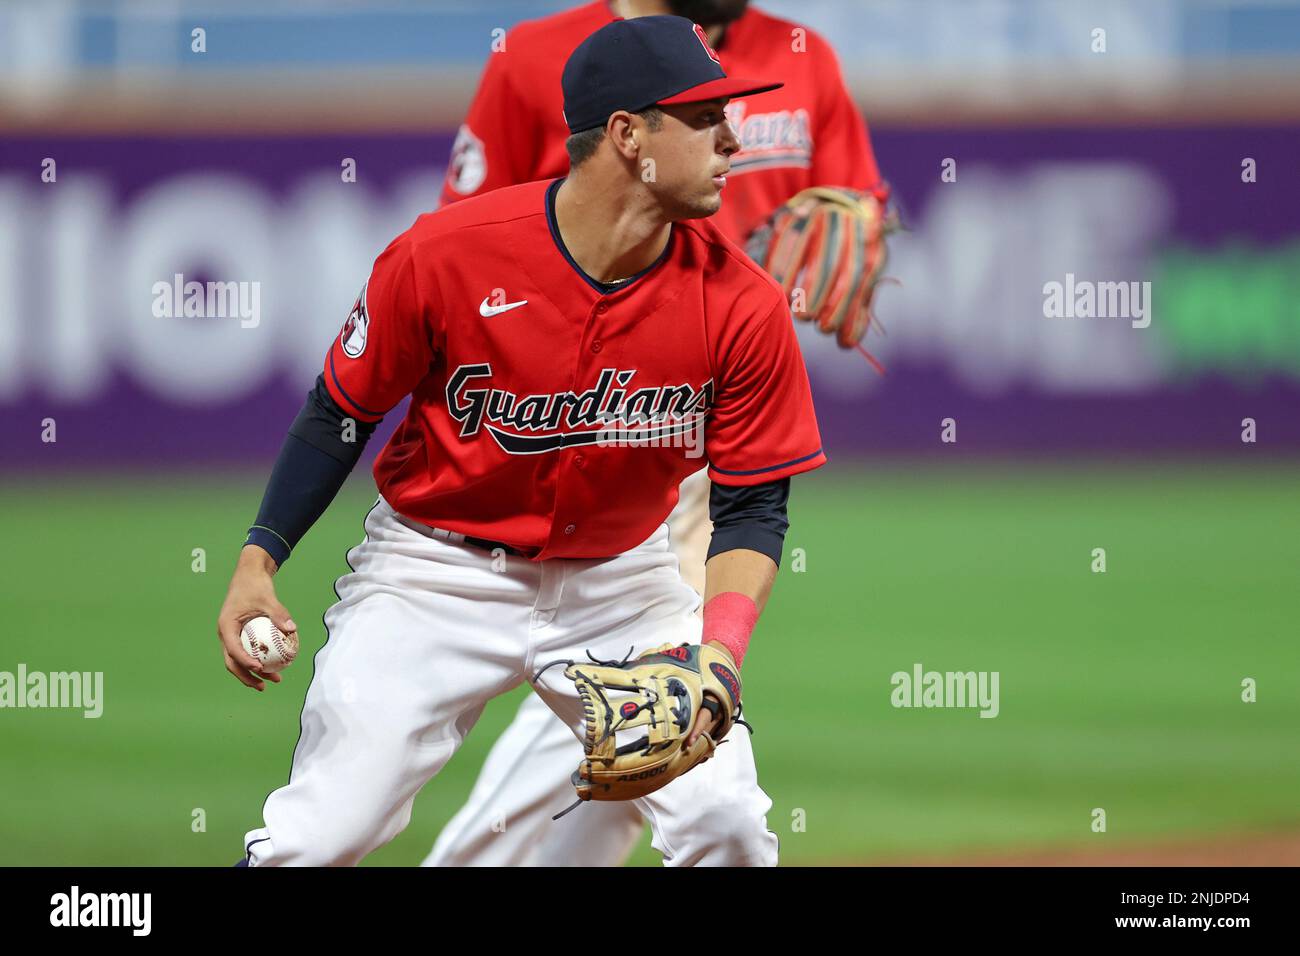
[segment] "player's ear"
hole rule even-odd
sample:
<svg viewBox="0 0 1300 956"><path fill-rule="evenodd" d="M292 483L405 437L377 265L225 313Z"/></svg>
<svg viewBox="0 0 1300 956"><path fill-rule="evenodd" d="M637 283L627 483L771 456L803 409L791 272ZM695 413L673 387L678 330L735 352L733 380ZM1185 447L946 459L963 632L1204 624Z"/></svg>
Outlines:
<svg viewBox="0 0 1300 956"><path fill-rule="evenodd" d="M639 148L632 114L625 111L618 111L610 115L606 128L606 135L617 151L626 159L635 159Z"/></svg>

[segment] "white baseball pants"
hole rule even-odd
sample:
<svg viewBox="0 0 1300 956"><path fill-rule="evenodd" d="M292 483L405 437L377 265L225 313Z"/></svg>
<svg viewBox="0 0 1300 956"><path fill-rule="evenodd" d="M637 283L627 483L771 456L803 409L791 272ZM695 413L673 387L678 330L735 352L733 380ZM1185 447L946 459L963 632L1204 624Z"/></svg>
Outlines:
<svg viewBox="0 0 1300 956"><path fill-rule="evenodd" d="M536 694L527 696L513 721L493 745L467 802L443 830L423 866L522 865L547 866L619 866L635 847L648 815L636 802L595 802L554 823L550 808L563 802L573 790L566 776L582 757L582 748L551 716L550 708ZM703 470L689 477L681 486L679 503L668 520L670 549L678 559L681 577L699 594L704 590L704 566L712 529L708 509L710 482ZM762 817L772 804L753 779L740 776L738 798ZM734 743L749 751L748 734L740 727L710 763L717 762ZM715 844L718 838L712 827L693 833L692 840ZM770 851L757 856L755 862L775 864L775 841ZM500 820L511 821L505 830L491 825ZM733 825L745 828L744 817L737 817ZM690 855L699 857L706 851L696 850ZM762 842L757 832L750 839Z"/></svg>
<svg viewBox="0 0 1300 956"><path fill-rule="evenodd" d="M664 526L639 546L611 559L535 561L496 555L399 516L381 498L365 519L366 538L347 555L351 571L336 582L339 600L324 616L329 638L316 656L288 784L270 794L263 808L264 826L247 834L245 841L250 865L354 865L407 826L415 794L451 757L490 699L513 688L553 660L624 657L664 643L699 642L698 595L681 581ZM758 786L748 735L740 727L708 762L633 805L652 826L654 843L669 865L770 865L776 862L776 838L764 825L770 801ZM588 826L580 815L616 806L590 802L552 825L549 817L574 801L568 780L580 757L581 707L571 682L555 666L533 686L570 748L568 758L543 768L504 767L502 782L533 794L537 818L552 826L543 831L527 813L516 819L494 812L463 828L468 837L480 829L499 837L524 829L523 840L554 842L565 827L572 833Z"/></svg>

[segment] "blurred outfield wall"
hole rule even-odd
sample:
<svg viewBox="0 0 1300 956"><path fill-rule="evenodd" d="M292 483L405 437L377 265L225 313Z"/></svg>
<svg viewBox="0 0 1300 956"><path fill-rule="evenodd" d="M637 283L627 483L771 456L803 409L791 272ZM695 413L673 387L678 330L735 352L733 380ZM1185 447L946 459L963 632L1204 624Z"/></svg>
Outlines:
<svg viewBox="0 0 1300 956"><path fill-rule="evenodd" d="M1300 131L1297 5L1228 3L1068 4L861 2L758 5L821 25L836 44L871 124L877 154L910 230L898 238L877 310L887 332L866 341L890 370L881 380L862 359L801 328L827 444L832 456L913 453L1240 453L1244 418L1257 423L1252 455L1300 452ZM435 201L453 133L495 29L562 4L47 4L3 7L0 52L9 52L0 116L0 468L261 462L274 452L379 250ZM201 318L159 314L157 286L176 277L256 289L256 314ZM1074 306L1094 293L1122 316L1053 316L1053 282ZM191 55L191 23L206 23L206 52ZM1091 52L1095 19L1107 22L1107 53ZM940 444L941 421L956 421L957 445ZM965 69L964 96L952 97L953 67ZM42 441L45 420L56 422L57 442Z"/></svg>

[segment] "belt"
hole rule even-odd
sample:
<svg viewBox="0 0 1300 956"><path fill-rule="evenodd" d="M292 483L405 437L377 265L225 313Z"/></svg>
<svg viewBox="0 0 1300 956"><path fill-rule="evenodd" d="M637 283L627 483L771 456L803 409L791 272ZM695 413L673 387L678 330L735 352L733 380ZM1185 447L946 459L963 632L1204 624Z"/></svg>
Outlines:
<svg viewBox="0 0 1300 956"><path fill-rule="evenodd" d="M432 536L440 538L453 543L460 543L491 552L499 549L507 554L526 558L530 557L529 553L503 542L466 535L448 530L412 522L408 518L408 523L417 524L419 529Z"/></svg>
<svg viewBox="0 0 1300 956"><path fill-rule="evenodd" d="M462 536L463 543L491 552L499 549L507 554L520 557L531 557L528 553L505 543L476 537Z"/></svg>
<svg viewBox="0 0 1300 956"><path fill-rule="evenodd" d="M423 534L456 543L462 543L491 552L499 549L507 554L520 557L529 558L536 554L536 549L531 553L502 542L472 536L428 525L405 516L395 511L394 516L403 524Z"/></svg>

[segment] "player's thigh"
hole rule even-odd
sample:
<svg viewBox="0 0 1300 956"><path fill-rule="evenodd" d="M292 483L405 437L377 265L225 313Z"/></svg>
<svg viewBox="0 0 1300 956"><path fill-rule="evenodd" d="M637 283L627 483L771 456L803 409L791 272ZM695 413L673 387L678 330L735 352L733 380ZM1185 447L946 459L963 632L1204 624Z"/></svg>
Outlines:
<svg viewBox="0 0 1300 956"><path fill-rule="evenodd" d="M452 755L490 698L519 683L524 673L525 641L503 637L503 629L526 626L527 608L493 593L504 586L487 567L480 572L451 546L410 536L381 510L366 518L367 539L348 554L351 570L335 584L339 599L326 613L327 641L315 658L289 783L268 798L264 813L276 859L304 857L346 861L389 839L406 824L414 794Z"/></svg>
<svg viewBox="0 0 1300 956"><path fill-rule="evenodd" d="M518 683L525 670L525 631L530 610L522 589L490 569L489 556L411 530L381 501L366 519L366 539L348 554L350 571L335 583L338 600L323 616L328 639L316 657L312 691L322 698L321 705L344 721L357 716L401 718L401 726L420 724L440 728L423 733L416 742L428 742L456 732L455 719ZM382 721L366 729L374 735L387 735Z"/></svg>
<svg viewBox="0 0 1300 956"><path fill-rule="evenodd" d="M700 594L684 582L678 571L678 562L671 549L667 525L662 525L640 546L604 561L567 561L563 605L554 625L538 636L535 659L539 666L548 662L551 655L573 652L583 660L587 651L599 657L621 659L631 648L635 653L667 643L698 642L701 624L695 613L700 603Z"/></svg>
<svg viewBox="0 0 1300 956"><path fill-rule="evenodd" d="M453 623L435 627L425 601L379 589L362 597L351 592L347 606L337 605L326 614L327 640L315 658L303 716L303 739L328 736L331 747L346 739L379 754L454 740L457 744L488 699L517 682L520 673L504 659L469 652L452 636L460 628ZM455 602L439 602L440 606L452 611Z"/></svg>

